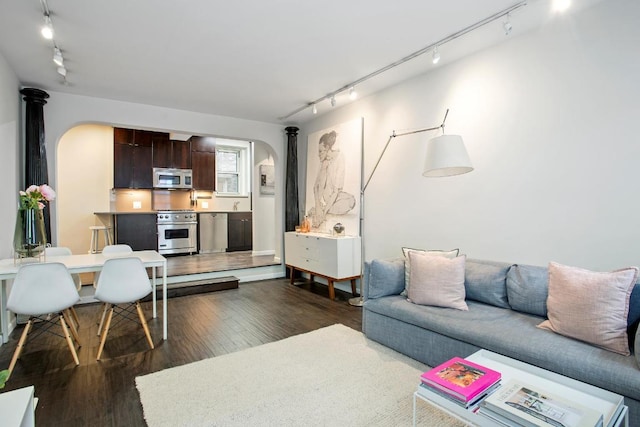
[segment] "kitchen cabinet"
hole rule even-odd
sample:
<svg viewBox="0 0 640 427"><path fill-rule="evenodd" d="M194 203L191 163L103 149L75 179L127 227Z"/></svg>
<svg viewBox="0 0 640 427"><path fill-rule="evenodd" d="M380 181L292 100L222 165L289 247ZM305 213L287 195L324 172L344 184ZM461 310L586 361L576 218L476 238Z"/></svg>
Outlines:
<svg viewBox="0 0 640 427"><path fill-rule="evenodd" d="M168 168L191 169L191 145L190 141L186 141L170 140L168 134L157 133L160 134L153 139L153 168Z"/></svg>
<svg viewBox="0 0 640 427"><path fill-rule="evenodd" d="M158 250L157 228L156 221L156 214L117 214L115 217L115 240L117 244L126 244L132 247L133 250Z"/></svg>
<svg viewBox="0 0 640 427"><path fill-rule="evenodd" d="M237 251L252 250L252 212L232 212L228 214L228 233L227 252Z"/></svg>
<svg viewBox="0 0 640 427"><path fill-rule="evenodd" d="M216 173L215 165L216 163L215 138L211 137L202 137L194 136L190 138L191 146L191 165L193 176L193 188L196 190L211 191L215 191Z"/></svg>
<svg viewBox="0 0 640 427"><path fill-rule="evenodd" d="M141 131L137 130L120 128L114 128L114 188L124 188L151 189L153 185L152 157L153 153L152 144L152 136L154 132Z"/></svg>
<svg viewBox="0 0 640 427"><path fill-rule="evenodd" d="M299 270L310 274L312 281L314 275L325 277L328 283L330 299L335 299L334 282L350 280L352 291L355 297L355 280L361 276L361 253L360 236L346 236L336 237L315 233L285 232L285 263L291 270L291 279L293 283L294 270Z"/></svg>

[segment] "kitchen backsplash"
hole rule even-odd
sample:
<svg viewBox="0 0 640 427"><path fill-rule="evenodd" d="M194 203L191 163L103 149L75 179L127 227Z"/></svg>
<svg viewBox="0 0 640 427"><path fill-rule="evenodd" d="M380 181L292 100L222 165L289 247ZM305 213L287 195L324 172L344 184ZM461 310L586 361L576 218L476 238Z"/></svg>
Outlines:
<svg viewBox="0 0 640 427"><path fill-rule="evenodd" d="M251 211L251 197L216 197L215 193L203 191L161 190L112 189L110 196L110 210L120 212L132 212L166 210L178 210L193 209L197 211Z"/></svg>

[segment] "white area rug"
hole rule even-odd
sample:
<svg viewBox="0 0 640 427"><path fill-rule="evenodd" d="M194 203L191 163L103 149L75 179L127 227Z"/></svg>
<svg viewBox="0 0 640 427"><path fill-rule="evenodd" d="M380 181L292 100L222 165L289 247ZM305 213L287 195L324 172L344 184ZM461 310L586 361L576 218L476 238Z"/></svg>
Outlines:
<svg viewBox="0 0 640 427"><path fill-rule="evenodd" d="M150 427L173 426L410 426L412 422L412 395L418 385L420 374L429 368L425 365L365 338L363 334L343 325L338 324L276 342L135 378L146 420ZM417 401L419 424L425 426L456 426L463 425L423 402Z"/></svg>

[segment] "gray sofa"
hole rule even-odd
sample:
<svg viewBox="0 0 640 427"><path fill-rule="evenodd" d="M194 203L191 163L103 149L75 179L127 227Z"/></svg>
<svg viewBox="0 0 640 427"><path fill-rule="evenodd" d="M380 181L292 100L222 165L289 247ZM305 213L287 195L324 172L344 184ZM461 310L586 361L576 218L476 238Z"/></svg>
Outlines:
<svg viewBox="0 0 640 427"><path fill-rule="evenodd" d="M431 366L435 366L455 356L465 357L482 348L579 380L624 396L629 412L630 426L640 426L640 335L636 322L628 327L629 334L632 354L625 356L536 327L546 317L546 300L548 293L548 268L468 259L465 266L465 288L468 311L413 304L402 294L405 285L404 258L387 260L374 260L365 264L364 279L363 331L367 337ZM630 317L637 317L640 310L640 285L636 283L631 300Z"/></svg>

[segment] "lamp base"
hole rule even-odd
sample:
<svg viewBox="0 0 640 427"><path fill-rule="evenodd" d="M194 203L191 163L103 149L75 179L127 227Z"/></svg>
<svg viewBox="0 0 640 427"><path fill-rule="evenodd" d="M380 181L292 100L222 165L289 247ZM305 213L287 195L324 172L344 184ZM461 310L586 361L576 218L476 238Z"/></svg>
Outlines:
<svg viewBox="0 0 640 427"><path fill-rule="evenodd" d="M363 298L361 297L360 297L349 298L348 302L351 306L362 307L364 302Z"/></svg>

